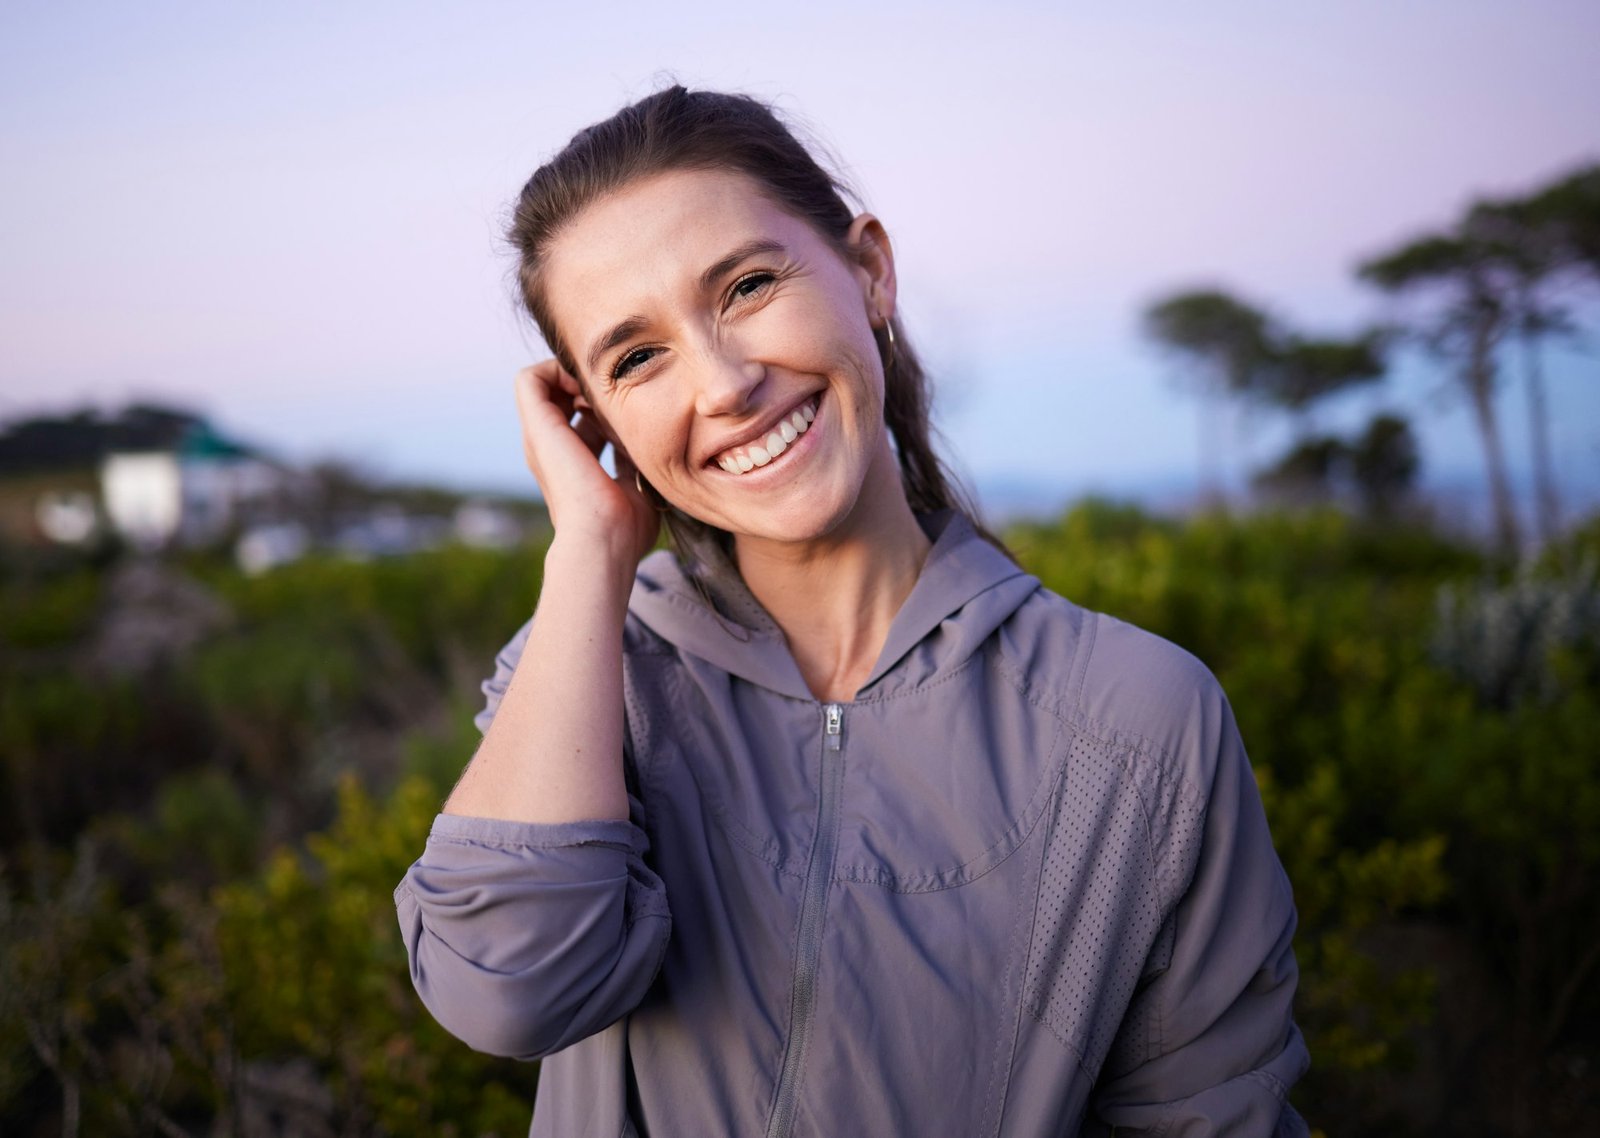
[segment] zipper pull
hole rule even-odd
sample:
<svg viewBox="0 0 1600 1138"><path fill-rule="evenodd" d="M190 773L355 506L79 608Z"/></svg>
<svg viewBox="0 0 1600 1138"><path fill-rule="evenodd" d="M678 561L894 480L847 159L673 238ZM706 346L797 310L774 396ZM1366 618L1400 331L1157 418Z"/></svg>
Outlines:
<svg viewBox="0 0 1600 1138"><path fill-rule="evenodd" d="M841 745L843 708L837 704L828 704L825 708L825 723L826 749L830 751L840 751Z"/></svg>

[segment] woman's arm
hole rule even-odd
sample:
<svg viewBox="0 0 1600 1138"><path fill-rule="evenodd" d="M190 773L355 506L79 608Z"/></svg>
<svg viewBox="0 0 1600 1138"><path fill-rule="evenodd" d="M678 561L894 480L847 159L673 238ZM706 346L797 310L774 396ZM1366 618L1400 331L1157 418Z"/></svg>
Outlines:
<svg viewBox="0 0 1600 1138"><path fill-rule="evenodd" d="M634 571L596 556L593 544L567 543L559 531L546 556L543 584L524 652L482 744L443 807L444 814L555 824L586 819L625 819L629 814L623 774L622 626Z"/></svg>
<svg viewBox="0 0 1600 1138"><path fill-rule="evenodd" d="M654 541L658 522L653 509L634 488L632 466L619 451L617 479L608 476L596 459L606 440L573 381L553 360L518 373L517 394L527 461L544 494L556 533L547 554L541 593L522 658L485 739L444 806L445 814L544 823L628 817L623 775L622 628L637 562Z"/></svg>
<svg viewBox="0 0 1600 1138"><path fill-rule="evenodd" d="M499 657L482 717L486 737L435 823L426 848L394 892L415 989L442 1026L478 1050L527 1059L549 1054L609 1025L637 1005L660 967L671 930L664 885L649 866L641 805L625 788L621 632L636 563L655 538L656 516L631 485L632 467L619 455L619 486L595 458L606 441L595 422L586 418L574 383L551 362L518 374L518 399L529 466L539 480L556 529L534 618Z"/></svg>

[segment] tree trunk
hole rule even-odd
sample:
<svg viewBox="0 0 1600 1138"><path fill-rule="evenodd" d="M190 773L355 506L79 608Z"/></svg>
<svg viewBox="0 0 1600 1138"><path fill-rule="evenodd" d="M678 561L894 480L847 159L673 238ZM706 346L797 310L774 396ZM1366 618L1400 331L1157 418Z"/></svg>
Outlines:
<svg viewBox="0 0 1600 1138"><path fill-rule="evenodd" d="M1548 425L1548 410L1537 337L1526 332L1522 335L1535 486L1536 516L1541 542L1548 543L1556 537L1560 528L1560 505L1551 460Z"/></svg>
<svg viewBox="0 0 1600 1138"><path fill-rule="evenodd" d="M1220 398L1207 392L1201 396L1201 413L1199 417L1199 465L1200 477L1199 498L1201 508L1206 510L1218 508L1225 499L1221 476L1221 457L1223 449L1220 438L1223 428L1223 410Z"/></svg>
<svg viewBox="0 0 1600 1138"><path fill-rule="evenodd" d="M1499 436L1493 397L1494 364L1491 352L1496 330L1483 320L1474 331L1472 348L1463 377L1474 409L1475 419L1485 451L1487 473L1493 509L1496 545L1503 554L1514 557L1520 551L1520 535L1504 455Z"/></svg>

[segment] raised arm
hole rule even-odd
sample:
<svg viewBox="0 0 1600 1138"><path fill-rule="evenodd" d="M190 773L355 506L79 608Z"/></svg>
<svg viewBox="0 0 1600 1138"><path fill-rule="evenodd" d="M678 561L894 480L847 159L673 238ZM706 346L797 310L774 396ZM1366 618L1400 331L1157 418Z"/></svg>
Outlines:
<svg viewBox="0 0 1600 1138"><path fill-rule="evenodd" d="M530 1059L551 1053L609 1025L639 1003L660 966L671 927L664 886L647 863L642 808L625 787L621 630L637 560L655 539L656 515L632 485L632 466L620 455L618 481L608 477L596 458L605 441L596 423L584 414L576 385L552 361L518 373L517 391L528 463L541 484L556 529L534 618L499 658L484 716L485 738L435 823L426 848L395 891L397 912L416 990L442 1026L478 1050Z"/></svg>
<svg viewBox="0 0 1600 1138"><path fill-rule="evenodd" d="M624 453L617 452L618 478L608 476L596 458L606 441L597 422L583 407L577 384L552 360L520 371L515 382L527 461L542 489L556 533L546 556L541 594L520 663L483 742L443 808L447 814L547 823L594 819L624 819L629 815L623 776L622 628L637 562L655 541L658 516L633 485L633 470Z"/></svg>

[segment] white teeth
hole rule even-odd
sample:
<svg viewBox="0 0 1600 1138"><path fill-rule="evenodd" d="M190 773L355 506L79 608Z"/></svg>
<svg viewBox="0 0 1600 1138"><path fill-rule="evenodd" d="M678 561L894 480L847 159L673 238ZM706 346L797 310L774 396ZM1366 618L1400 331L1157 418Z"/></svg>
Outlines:
<svg viewBox="0 0 1600 1138"><path fill-rule="evenodd" d="M740 474L768 464L783 453L799 436L807 431L815 418L816 410L814 402L809 402L780 421L764 440L737 451L730 451L715 460L718 466L731 474Z"/></svg>

